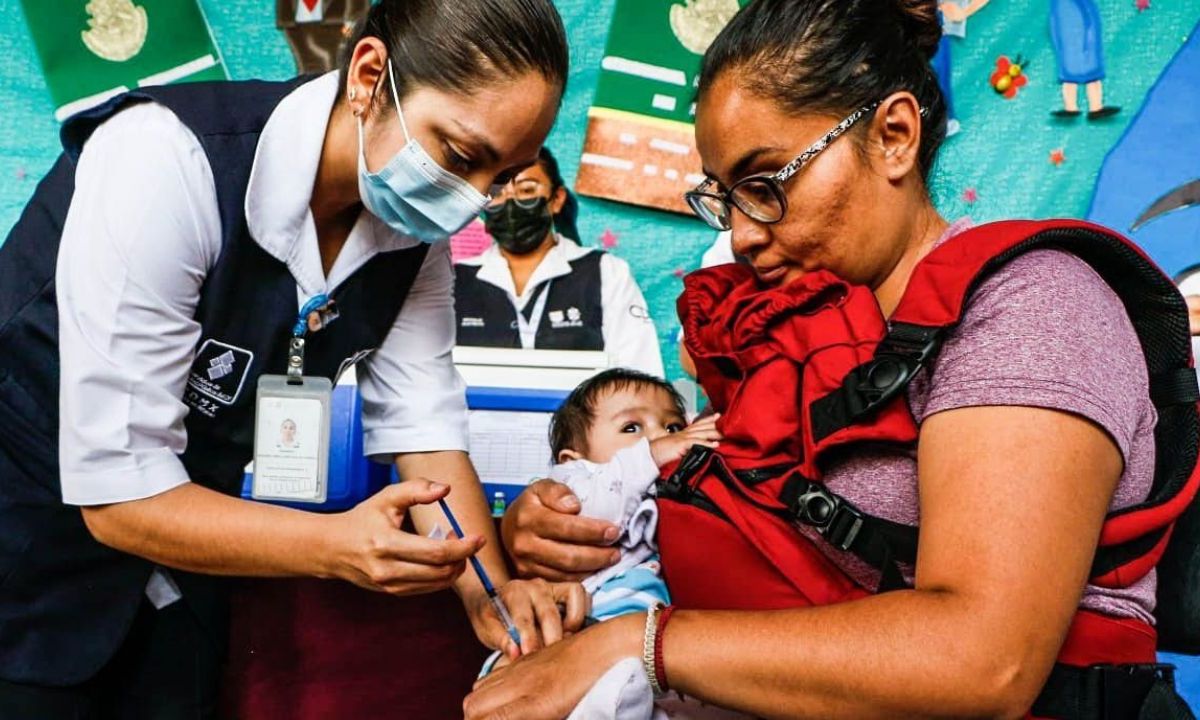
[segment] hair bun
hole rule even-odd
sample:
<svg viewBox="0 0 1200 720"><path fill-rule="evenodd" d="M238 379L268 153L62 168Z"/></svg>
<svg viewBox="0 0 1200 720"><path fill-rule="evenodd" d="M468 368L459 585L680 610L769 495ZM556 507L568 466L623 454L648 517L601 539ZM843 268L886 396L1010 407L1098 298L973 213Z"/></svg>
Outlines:
<svg viewBox="0 0 1200 720"><path fill-rule="evenodd" d="M913 45L926 57L931 58L936 54L943 33L938 14L937 0L892 0L904 23L905 31Z"/></svg>

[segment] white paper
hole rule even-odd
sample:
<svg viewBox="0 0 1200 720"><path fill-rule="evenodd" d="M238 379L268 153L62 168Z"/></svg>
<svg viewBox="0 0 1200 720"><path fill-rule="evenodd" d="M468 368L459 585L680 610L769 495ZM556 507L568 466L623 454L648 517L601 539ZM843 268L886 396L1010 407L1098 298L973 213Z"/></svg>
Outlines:
<svg viewBox="0 0 1200 720"><path fill-rule="evenodd" d="M469 437L470 457L483 482L525 486L534 480L546 477L551 463L548 435L551 414L544 412L525 412L482 410L472 410L469 414Z"/></svg>

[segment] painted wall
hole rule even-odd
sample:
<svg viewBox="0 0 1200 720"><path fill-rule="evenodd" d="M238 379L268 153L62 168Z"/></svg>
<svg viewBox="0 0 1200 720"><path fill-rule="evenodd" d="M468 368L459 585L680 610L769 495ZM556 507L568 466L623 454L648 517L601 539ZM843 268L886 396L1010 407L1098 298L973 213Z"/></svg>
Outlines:
<svg viewBox="0 0 1200 720"><path fill-rule="evenodd" d="M1193 0L1149 0L1149 8L1139 9L1148 0L1099 0L1108 72L1106 99L1124 109L1115 117L1099 122L1054 120L1049 113L1061 103L1048 27L1049 0L994 0L969 21L966 39L953 39L953 82L962 132L948 141L932 182L939 207L948 218L968 214L979 221L1014 216L1085 216L1105 153L1116 143L1162 69L1177 52L1200 18L1200 2ZM0 183L0 227L9 228L58 152L57 126L18 0L0 0ZM586 244L596 244L606 229L619 237L615 252L630 261L658 322L669 374L678 375L673 302L681 286L676 273L694 268L715 234L690 218L582 197L580 229ZM614 0L559 0L572 48L572 74L562 113L548 144L559 156L569 183L576 177L586 112L592 100ZM232 77L282 79L293 73L292 57L274 25L274 3L269 0L200 0ZM996 95L988 81L999 55L1024 55L1029 82L1012 100ZM1053 150L1061 150L1065 159L1060 166L1049 161ZM39 0L47 2L81 2L85 0Z"/></svg>

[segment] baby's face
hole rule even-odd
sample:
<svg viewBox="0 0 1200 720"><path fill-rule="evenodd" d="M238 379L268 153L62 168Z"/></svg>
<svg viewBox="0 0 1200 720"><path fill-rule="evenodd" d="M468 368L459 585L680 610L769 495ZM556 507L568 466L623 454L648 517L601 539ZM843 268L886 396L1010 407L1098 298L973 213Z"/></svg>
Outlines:
<svg viewBox="0 0 1200 720"><path fill-rule="evenodd" d="M599 397L595 407L594 420L588 434L588 449L586 459L599 463L608 462L620 450L635 444L643 437L652 441L662 436L682 430L686 425L685 418L678 412L670 395L663 389L651 386L629 386ZM576 458L581 456L572 454Z"/></svg>

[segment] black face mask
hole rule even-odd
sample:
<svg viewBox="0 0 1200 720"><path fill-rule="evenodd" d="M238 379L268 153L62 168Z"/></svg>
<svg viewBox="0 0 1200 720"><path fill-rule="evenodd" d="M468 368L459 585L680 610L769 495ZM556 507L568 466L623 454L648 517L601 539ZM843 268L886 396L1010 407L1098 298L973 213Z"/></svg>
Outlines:
<svg viewBox="0 0 1200 720"><path fill-rule="evenodd" d="M525 255L533 252L539 248L553 227L553 217L548 207L549 203L548 198L538 197L532 206L523 206L513 199L508 200L500 206L486 208L484 214L484 222L487 231L502 249L515 255Z"/></svg>

